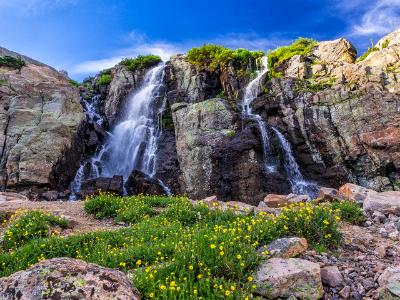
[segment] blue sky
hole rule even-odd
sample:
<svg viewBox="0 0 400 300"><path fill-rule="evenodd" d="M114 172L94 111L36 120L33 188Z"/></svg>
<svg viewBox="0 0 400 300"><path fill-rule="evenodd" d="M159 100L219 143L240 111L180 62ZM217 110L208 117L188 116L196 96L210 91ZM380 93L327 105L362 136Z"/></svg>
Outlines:
<svg viewBox="0 0 400 300"><path fill-rule="evenodd" d="M355 45L360 53L367 48L371 40L376 41L385 34L400 27L400 0L282 0L278 1L258 0L166 1L90 0L0 0L0 45L39 60L57 68L67 70L72 78L80 80L88 75L116 64L121 58L152 53L168 58L171 53L184 52L189 48L207 43L217 43L233 48L241 47L265 51L289 43L298 37L309 37L319 40L325 40L346 37Z"/></svg>

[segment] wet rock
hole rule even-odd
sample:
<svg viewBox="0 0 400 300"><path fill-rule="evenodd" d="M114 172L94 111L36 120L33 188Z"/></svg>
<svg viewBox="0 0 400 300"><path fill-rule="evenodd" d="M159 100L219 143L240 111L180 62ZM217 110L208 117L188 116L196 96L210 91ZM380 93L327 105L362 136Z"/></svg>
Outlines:
<svg viewBox="0 0 400 300"><path fill-rule="evenodd" d="M80 195L84 196L91 195L98 193L99 191L115 193L119 194L123 194L123 177L121 176L115 176L111 178L103 177L101 177L84 181L82 182Z"/></svg>
<svg viewBox="0 0 400 300"><path fill-rule="evenodd" d="M0 278L0 298L4 300L18 299L25 300L54 299L102 299L139 300L140 296L138 292L124 273L116 270L105 268L79 260L68 258L57 258L43 261L35 265L24 271L20 271L6 278Z"/></svg>
<svg viewBox="0 0 400 300"><path fill-rule="evenodd" d="M280 298L280 297L285 298L293 296L299 299L320 299L323 295L323 289L322 285L319 265L306 260L293 258L287 259L277 258L273 258L261 264L255 276L255 282L257 286L256 293L269 299Z"/></svg>
<svg viewBox="0 0 400 300"><path fill-rule="evenodd" d="M291 258L295 257L299 255L307 250L308 246L307 240L303 238L294 237L290 238L282 238L278 239L259 249L258 252L261 253L267 251L268 255L274 257Z"/></svg>
<svg viewBox="0 0 400 300"><path fill-rule="evenodd" d="M142 172L135 169L131 174L127 181L125 185L126 190L129 195L145 194L150 195L165 195L166 193L164 189L159 180L152 178L148 176Z"/></svg>
<svg viewBox="0 0 400 300"><path fill-rule="evenodd" d="M321 274L322 282L332 287L335 287L343 285L344 280L342 275L337 266L326 266L328 267L321 268Z"/></svg>

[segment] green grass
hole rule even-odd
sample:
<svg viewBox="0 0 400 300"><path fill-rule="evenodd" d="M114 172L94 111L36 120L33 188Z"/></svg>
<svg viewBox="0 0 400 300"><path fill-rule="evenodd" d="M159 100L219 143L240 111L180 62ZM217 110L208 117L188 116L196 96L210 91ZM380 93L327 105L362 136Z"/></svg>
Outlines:
<svg viewBox="0 0 400 300"><path fill-rule="evenodd" d="M154 55L150 55L144 56L140 55L135 58L127 58L121 61L119 65L124 65L127 69L131 71L147 69L148 68L158 65L163 60L158 56Z"/></svg>
<svg viewBox="0 0 400 300"><path fill-rule="evenodd" d="M234 50L226 48L222 46L211 44L203 45L205 46L190 49L187 54L187 60L191 63L200 67L212 70L220 69L226 67L231 63L235 69L245 70L250 65L254 66L256 60L261 58L264 54L263 52L259 51L251 51L244 49L238 49Z"/></svg>
<svg viewBox="0 0 400 300"><path fill-rule="evenodd" d="M112 75L108 74L103 74L97 79L96 83L100 86L102 86L110 84L112 80Z"/></svg>
<svg viewBox="0 0 400 300"><path fill-rule="evenodd" d="M39 238L43 235L34 235L23 241L20 247L12 246L14 250L0 254L0 277L7 276L16 271L27 268L40 260L57 257L72 257L128 272L134 271L134 283L141 293L143 299L204 299L244 299L252 296L254 289L252 275L264 256L256 252L258 248L280 237L297 235L306 238L311 246L320 249L333 249L340 243L340 234L338 230L339 210L334 208L329 204L316 205L312 203L292 205L284 209L279 217L265 213L253 214L238 214L234 211L212 210L202 204L194 206L184 197L144 196L121 197L104 193L86 200L85 205L86 212L100 218L114 218L115 222L124 222L132 226L108 232L100 231L64 237ZM352 209L344 210L342 205L340 213L352 214ZM20 218L13 221L22 224ZM47 232L40 228L39 232Z"/></svg>
<svg viewBox="0 0 400 300"><path fill-rule="evenodd" d="M389 40L385 40L382 44L382 49L386 49L389 45L390 41Z"/></svg>
<svg viewBox="0 0 400 300"><path fill-rule="evenodd" d="M0 67L7 67L20 70L26 65L25 61L20 58L15 58L11 56L2 56L4 57L0 57Z"/></svg>
<svg viewBox="0 0 400 300"><path fill-rule="evenodd" d="M47 237L58 233L57 226L64 229L68 227L68 221L56 216L46 213L38 211L25 211L21 212L17 211L17 213L11 217L9 223L5 229L3 237L0 246L5 251L12 250L22 246L31 240L43 237Z"/></svg>
<svg viewBox="0 0 400 300"><path fill-rule="evenodd" d="M295 42L288 46L280 47L272 51L268 52L268 60L269 70L272 77L278 77L282 75L275 70L278 66L289 60L291 58L296 55L300 55L305 56L309 55L314 47L316 46L317 42L314 40L306 38L298 38Z"/></svg>

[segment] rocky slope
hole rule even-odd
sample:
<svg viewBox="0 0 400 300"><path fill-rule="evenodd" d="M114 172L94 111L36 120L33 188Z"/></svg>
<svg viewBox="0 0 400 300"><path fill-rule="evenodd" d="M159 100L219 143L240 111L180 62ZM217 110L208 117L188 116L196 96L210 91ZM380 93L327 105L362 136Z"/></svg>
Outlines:
<svg viewBox="0 0 400 300"><path fill-rule="evenodd" d="M2 188L19 190L32 187L54 187L65 186L72 178L79 160L81 151L79 133L80 124L83 120L83 114L79 99L78 89L72 86L65 75L45 65L24 57L25 65L20 69L0 65L0 124L1 128L0 139L0 176ZM18 55L5 49L1 48L0 54L15 57L20 57Z"/></svg>

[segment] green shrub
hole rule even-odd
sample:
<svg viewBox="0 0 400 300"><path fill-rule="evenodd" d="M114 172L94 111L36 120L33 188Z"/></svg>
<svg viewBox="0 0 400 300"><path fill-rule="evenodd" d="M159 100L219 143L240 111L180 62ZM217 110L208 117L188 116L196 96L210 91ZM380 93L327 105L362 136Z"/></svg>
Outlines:
<svg viewBox="0 0 400 300"><path fill-rule="evenodd" d="M226 134L227 137L232 138L236 135L236 132L233 130L229 130Z"/></svg>
<svg viewBox="0 0 400 300"><path fill-rule="evenodd" d="M339 201L337 202L333 202L331 206L335 211L338 216L343 220L350 223L355 224L359 224L363 219L363 215L362 210L357 203L349 201Z"/></svg>
<svg viewBox="0 0 400 300"><path fill-rule="evenodd" d="M5 229L3 238L1 242L1 247L5 250L14 249L21 246L34 239L51 236L59 233L55 227L66 228L68 227L68 221L56 216L46 213L38 211L29 211L17 212L17 213L11 217L10 223Z"/></svg>
<svg viewBox="0 0 400 300"><path fill-rule="evenodd" d="M79 87L80 86L79 82L75 81L76 80L69 79L68 81L71 85L75 87Z"/></svg>
<svg viewBox="0 0 400 300"><path fill-rule="evenodd" d="M314 40L306 38L298 38L295 42L288 46L284 46L268 52L268 63L270 74L275 77L282 75L275 70L278 66L289 60L292 56L299 55L306 56L310 54L313 48L316 46L317 42Z"/></svg>
<svg viewBox="0 0 400 300"><path fill-rule="evenodd" d="M128 70L133 71L143 69L141 70L145 69L158 65L162 60L159 56L153 55L148 55L144 56L140 55L135 58L129 58L123 59L119 64L125 66Z"/></svg>
<svg viewBox="0 0 400 300"><path fill-rule="evenodd" d="M214 70L221 68L227 67L229 63L233 64L235 68L240 69L246 69L250 63L253 67L256 60L261 58L265 54L260 51L251 51L244 49L239 49L233 50L226 48L222 46L211 44L203 45L205 46L190 49L187 54L187 58L189 62L203 68Z"/></svg>
<svg viewBox="0 0 400 300"><path fill-rule="evenodd" d="M112 80L112 75L108 74L101 74L97 80L96 83L100 86L102 86L110 84Z"/></svg>
<svg viewBox="0 0 400 300"><path fill-rule="evenodd" d="M2 56L4 57L0 57L0 67L7 67L20 70L26 65L25 61L20 58L15 58L11 56Z"/></svg>

